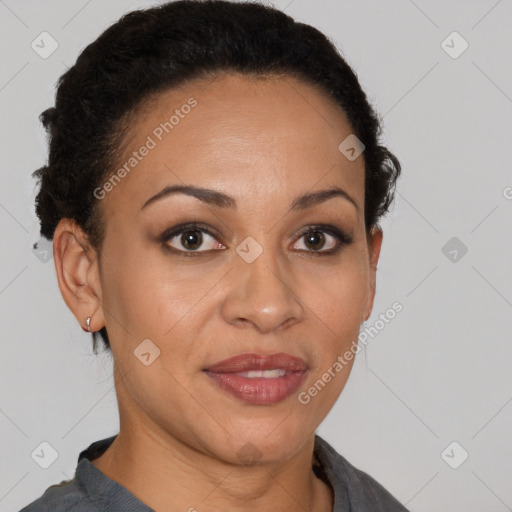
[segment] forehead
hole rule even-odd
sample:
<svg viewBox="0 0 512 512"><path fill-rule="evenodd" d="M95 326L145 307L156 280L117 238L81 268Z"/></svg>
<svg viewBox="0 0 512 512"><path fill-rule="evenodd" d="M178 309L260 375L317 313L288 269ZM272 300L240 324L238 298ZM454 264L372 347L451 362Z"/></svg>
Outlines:
<svg viewBox="0 0 512 512"><path fill-rule="evenodd" d="M362 156L351 162L337 147L353 132L344 112L323 92L292 77L275 77L257 78L236 74L224 74L211 79L200 79L155 95L132 115L125 136L122 155L118 160L114 173L124 168L123 177L109 190L104 211L139 210L147 198L166 186L177 184L192 184L224 191L238 198L237 202L249 206L264 197L271 206L276 200L289 202L299 194L329 185L337 185L343 188L355 199L362 203L364 183L364 162Z"/></svg>

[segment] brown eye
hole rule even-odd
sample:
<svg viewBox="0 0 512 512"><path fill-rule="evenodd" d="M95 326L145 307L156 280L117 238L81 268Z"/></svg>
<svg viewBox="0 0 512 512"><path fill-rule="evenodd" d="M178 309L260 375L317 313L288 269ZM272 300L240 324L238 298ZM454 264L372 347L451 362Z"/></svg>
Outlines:
<svg viewBox="0 0 512 512"><path fill-rule="evenodd" d="M219 236L212 233L210 229L198 224L190 223L183 225L177 226L165 232L160 238L162 243L171 251L183 256L196 256L217 250L222 250L227 248L218 240ZM301 252L319 255L334 255L345 245L352 243L352 237L334 226L310 226L303 230L299 236L298 241L304 240L303 247L293 247Z"/></svg>
<svg viewBox="0 0 512 512"><path fill-rule="evenodd" d="M192 225L182 227L162 236L162 242L172 250L187 255L194 253L202 253L225 248L208 229Z"/></svg>
<svg viewBox="0 0 512 512"><path fill-rule="evenodd" d="M333 226L313 226L302 231L299 237L299 241L304 239L303 247L294 247L298 250L313 253L317 253L321 255L335 254L340 250L342 246L350 244L353 238Z"/></svg>
<svg viewBox="0 0 512 512"><path fill-rule="evenodd" d="M325 238L324 234L320 231L314 230L316 231L311 231L306 235L304 235L305 243L307 247L316 250L321 249L325 242Z"/></svg>
<svg viewBox="0 0 512 512"><path fill-rule="evenodd" d="M198 230L193 230L195 231L190 230L183 233L180 238L180 242L185 249L195 250L202 245L202 232Z"/></svg>

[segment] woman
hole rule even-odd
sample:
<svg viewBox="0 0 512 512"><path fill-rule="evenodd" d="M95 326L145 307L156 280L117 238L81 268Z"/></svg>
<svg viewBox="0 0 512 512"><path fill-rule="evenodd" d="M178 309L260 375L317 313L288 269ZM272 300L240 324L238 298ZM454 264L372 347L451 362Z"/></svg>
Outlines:
<svg viewBox="0 0 512 512"><path fill-rule="evenodd" d="M81 453L74 480L52 487L23 511L221 511L403 511L407 510L372 477L354 467L314 432L342 392L349 376L360 325L371 314L382 234L378 221L389 208L401 166L395 156L379 143L380 124L353 71L323 34L267 6L216 1L176 1L125 15L82 52L75 65L60 78L54 107L44 111L41 118L50 135L49 163L34 173L42 184L36 200L42 235L53 240L57 277L62 296L84 330L92 333L95 353L98 337L112 354L120 420L119 435L93 443Z"/></svg>

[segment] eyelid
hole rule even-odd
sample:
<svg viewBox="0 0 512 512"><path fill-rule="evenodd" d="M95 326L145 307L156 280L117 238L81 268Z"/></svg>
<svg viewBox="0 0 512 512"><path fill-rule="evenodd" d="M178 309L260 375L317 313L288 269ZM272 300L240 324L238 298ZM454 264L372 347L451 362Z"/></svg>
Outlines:
<svg viewBox="0 0 512 512"><path fill-rule="evenodd" d="M190 230L198 230L206 232L212 236L219 237L223 236L216 230L210 226L197 221L193 221L176 225L163 232L160 238L163 239L168 239L185 231Z"/></svg>

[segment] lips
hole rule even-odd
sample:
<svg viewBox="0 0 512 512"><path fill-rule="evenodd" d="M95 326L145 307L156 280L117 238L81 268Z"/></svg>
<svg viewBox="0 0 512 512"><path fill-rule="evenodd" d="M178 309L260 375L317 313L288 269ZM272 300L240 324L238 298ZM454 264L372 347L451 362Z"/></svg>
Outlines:
<svg viewBox="0 0 512 512"><path fill-rule="evenodd" d="M303 359L283 353L277 353L266 357L255 354L242 354L222 361L206 368L207 371L217 373L233 373L242 372L280 369L293 372L303 372L307 370L307 364Z"/></svg>
<svg viewBox="0 0 512 512"><path fill-rule="evenodd" d="M251 405L270 405L281 401L293 394L304 381L308 368L304 360L284 353L278 353L266 357L255 354L242 354L222 361L211 366L204 370L205 373L216 387Z"/></svg>

